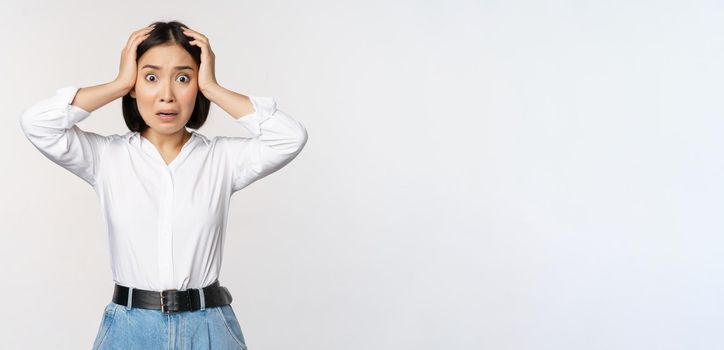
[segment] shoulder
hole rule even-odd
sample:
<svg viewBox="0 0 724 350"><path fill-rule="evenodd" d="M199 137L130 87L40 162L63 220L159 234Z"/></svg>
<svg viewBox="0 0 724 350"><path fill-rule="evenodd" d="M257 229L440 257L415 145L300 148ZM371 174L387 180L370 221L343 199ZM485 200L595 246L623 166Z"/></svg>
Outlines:
<svg viewBox="0 0 724 350"><path fill-rule="evenodd" d="M226 147L249 142L252 138L234 136L230 136L220 135L209 138L203 135L197 133L200 137L204 139L210 145L221 147Z"/></svg>
<svg viewBox="0 0 724 350"><path fill-rule="evenodd" d="M195 130L192 130L191 133L192 133L192 137L196 137L201 143L207 145L207 146L211 146L217 142L217 140L216 142L217 137L211 137L211 138Z"/></svg>
<svg viewBox="0 0 724 350"><path fill-rule="evenodd" d="M209 152L217 154L220 153L224 154L229 152L230 149L233 149L236 144L240 142L241 138L221 135L215 136L207 136L203 134L196 131L192 131L193 135L196 139L196 146L197 150L201 145L201 148L205 148Z"/></svg>

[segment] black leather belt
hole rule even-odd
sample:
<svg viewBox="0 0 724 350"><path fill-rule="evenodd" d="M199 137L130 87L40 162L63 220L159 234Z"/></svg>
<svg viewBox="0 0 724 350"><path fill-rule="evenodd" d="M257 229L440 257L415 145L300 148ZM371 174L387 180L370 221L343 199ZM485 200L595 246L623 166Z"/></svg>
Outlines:
<svg viewBox="0 0 724 350"><path fill-rule="evenodd" d="M163 313L168 314L176 312L200 310L202 307L206 308L226 305L232 303L232 296L226 287L220 286L218 279L215 282L208 286L198 289L153 291L126 287L116 283L112 299L112 302L120 305L146 309L160 309ZM132 290L131 295L129 295L129 290Z"/></svg>

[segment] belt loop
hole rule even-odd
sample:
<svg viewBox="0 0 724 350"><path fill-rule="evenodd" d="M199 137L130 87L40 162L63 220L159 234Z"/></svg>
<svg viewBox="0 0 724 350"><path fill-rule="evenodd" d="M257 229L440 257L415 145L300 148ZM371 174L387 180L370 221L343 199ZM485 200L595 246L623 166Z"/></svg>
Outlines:
<svg viewBox="0 0 724 350"><path fill-rule="evenodd" d="M129 290L127 304L126 309L129 310L130 310L132 305L133 287L129 287Z"/></svg>
<svg viewBox="0 0 724 350"><path fill-rule="evenodd" d="M200 310L205 310L205 297L204 293L203 288L199 288L198 290L199 292L200 306Z"/></svg>

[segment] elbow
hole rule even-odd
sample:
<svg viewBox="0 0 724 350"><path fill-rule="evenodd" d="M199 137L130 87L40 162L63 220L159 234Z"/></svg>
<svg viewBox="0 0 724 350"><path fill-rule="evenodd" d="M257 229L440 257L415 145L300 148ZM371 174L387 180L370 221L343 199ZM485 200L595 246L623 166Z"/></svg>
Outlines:
<svg viewBox="0 0 724 350"><path fill-rule="evenodd" d="M299 148L301 149L306 145L308 138L308 133L305 127L303 126L301 126L300 135L298 142Z"/></svg>
<svg viewBox="0 0 724 350"><path fill-rule="evenodd" d="M295 149L293 153L296 155L297 154L304 148L307 142L308 138L308 134L306 128L301 124L299 124L299 128L296 136L295 139L294 146L295 144Z"/></svg>
<svg viewBox="0 0 724 350"><path fill-rule="evenodd" d="M40 119L45 117L36 108L32 107L26 110L20 115L19 120L20 127L25 136L30 139L38 138L51 135L57 134L52 132L52 128L48 128Z"/></svg>
<svg viewBox="0 0 724 350"><path fill-rule="evenodd" d="M27 109L21 113L18 119L20 127L22 131L26 136L32 136L32 131L34 127L34 114L31 109Z"/></svg>

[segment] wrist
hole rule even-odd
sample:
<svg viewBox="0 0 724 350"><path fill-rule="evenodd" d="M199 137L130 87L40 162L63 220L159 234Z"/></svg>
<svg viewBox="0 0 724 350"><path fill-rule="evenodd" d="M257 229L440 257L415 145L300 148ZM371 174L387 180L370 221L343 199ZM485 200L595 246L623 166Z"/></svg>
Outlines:
<svg viewBox="0 0 724 350"><path fill-rule="evenodd" d="M218 83L214 83L203 87L203 88L199 87L199 91L209 100L213 100L214 96L218 95L217 93L223 89Z"/></svg>
<svg viewBox="0 0 724 350"><path fill-rule="evenodd" d="M116 91L116 95L122 97L126 95L133 88L135 84L129 84L120 80L116 79L110 83L108 84L114 87L112 88Z"/></svg>

